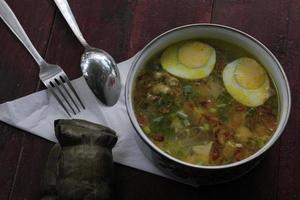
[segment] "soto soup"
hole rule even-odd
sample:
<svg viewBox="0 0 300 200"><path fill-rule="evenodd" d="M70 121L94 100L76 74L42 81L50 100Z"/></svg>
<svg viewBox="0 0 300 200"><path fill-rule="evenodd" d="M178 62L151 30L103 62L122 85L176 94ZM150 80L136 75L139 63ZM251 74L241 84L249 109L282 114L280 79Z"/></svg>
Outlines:
<svg viewBox="0 0 300 200"><path fill-rule="evenodd" d="M256 152L266 144L277 128L278 110L278 97L276 89L272 81L264 67L256 58L246 51L236 46L220 40L204 39L195 39L180 42L169 46L159 54L150 59L139 73L136 80L133 95L133 103L136 116L140 126L153 143L162 150L172 156L188 163L199 165L223 165L239 161L248 157Z"/></svg>

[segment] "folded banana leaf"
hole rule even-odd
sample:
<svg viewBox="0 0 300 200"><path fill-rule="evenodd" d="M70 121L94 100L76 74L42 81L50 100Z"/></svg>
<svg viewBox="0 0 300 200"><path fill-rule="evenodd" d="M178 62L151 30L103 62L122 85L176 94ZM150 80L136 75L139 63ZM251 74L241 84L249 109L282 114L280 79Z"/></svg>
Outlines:
<svg viewBox="0 0 300 200"><path fill-rule="evenodd" d="M55 133L59 143L53 147L49 154L44 177L42 181L42 187L43 195L42 200L89 200L106 200L111 199L112 194L113 172L113 166L112 149L117 142L117 138L116 134L113 130L101 125L78 119L74 119L70 120L55 120Z"/></svg>

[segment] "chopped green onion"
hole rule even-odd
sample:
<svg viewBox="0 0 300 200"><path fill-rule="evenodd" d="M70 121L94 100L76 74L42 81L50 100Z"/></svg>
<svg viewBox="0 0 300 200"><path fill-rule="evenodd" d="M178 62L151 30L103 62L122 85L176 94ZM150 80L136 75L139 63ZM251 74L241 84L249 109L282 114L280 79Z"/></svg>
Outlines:
<svg viewBox="0 0 300 200"><path fill-rule="evenodd" d="M208 123L205 123L199 128L204 131L209 131L211 127L210 126Z"/></svg>
<svg viewBox="0 0 300 200"><path fill-rule="evenodd" d="M182 118L186 118L189 116L186 114L181 110L179 111L176 112L176 113L178 117Z"/></svg>
<svg viewBox="0 0 300 200"><path fill-rule="evenodd" d="M154 119L153 118L153 122L161 122L164 117L163 116L159 116L161 117L158 117Z"/></svg>
<svg viewBox="0 0 300 200"><path fill-rule="evenodd" d="M183 122L184 126L186 127L190 125L190 123L188 119L184 119Z"/></svg>
<svg viewBox="0 0 300 200"><path fill-rule="evenodd" d="M255 113L257 109L254 107L252 107L248 109L246 113L246 116L249 116Z"/></svg>
<svg viewBox="0 0 300 200"><path fill-rule="evenodd" d="M205 165L205 163L201 161L200 161L196 164L199 165Z"/></svg>
<svg viewBox="0 0 300 200"><path fill-rule="evenodd" d="M233 162L235 160L231 157L229 158L225 158L224 163L224 164L228 164Z"/></svg>
<svg viewBox="0 0 300 200"><path fill-rule="evenodd" d="M218 112L217 111L217 109L213 108L209 108L209 112L214 113Z"/></svg>
<svg viewBox="0 0 300 200"><path fill-rule="evenodd" d="M183 87L183 92L186 97L188 95L191 94L193 89L191 85L186 85L184 86Z"/></svg>
<svg viewBox="0 0 300 200"><path fill-rule="evenodd" d="M226 107L226 104L218 104L217 107L220 108Z"/></svg>
<svg viewBox="0 0 300 200"><path fill-rule="evenodd" d="M149 126L144 126L146 127L142 127L143 131L147 134L149 134L151 131Z"/></svg>

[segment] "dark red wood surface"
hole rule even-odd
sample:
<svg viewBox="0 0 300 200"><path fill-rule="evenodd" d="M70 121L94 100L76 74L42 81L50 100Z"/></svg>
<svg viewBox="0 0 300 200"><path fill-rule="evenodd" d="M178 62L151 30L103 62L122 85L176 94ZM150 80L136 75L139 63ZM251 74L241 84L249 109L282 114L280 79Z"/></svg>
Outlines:
<svg viewBox="0 0 300 200"><path fill-rule="evenodd" d="M300 139L299 135L300 121L300 107L297 103L300 91L300 45L300 2L296 0L171 0L71 0L69 2L80 27L88 42L93 45L107 50L119 62L132 56L148 42L156 36L171 28L186 24L204 22L220 23L241 29L259 39L278 57L286 72L290 82L292 92L293 104L291 116L287 127L279 142L271 149L264 160L253 170L248 174L233 182L212 186L204 186L197 189L131 168L120 165L116 165L115 199L133 200L164 199L257 199L300 200ZM21 199L36 200L40 199L40 190L39 185L48 152L53 144L45 140L4 124L0 122L0 200L17 200ZM80 76L79 65L80 56L83 50L51 0L6 0L16 14L34 44L42 55L51 63L56 63L62 66L70 78L76 78ZM4 24L0 21L0 103L6 102L44 88L39 82L37 77L38 69L32 58Z"/></svg>

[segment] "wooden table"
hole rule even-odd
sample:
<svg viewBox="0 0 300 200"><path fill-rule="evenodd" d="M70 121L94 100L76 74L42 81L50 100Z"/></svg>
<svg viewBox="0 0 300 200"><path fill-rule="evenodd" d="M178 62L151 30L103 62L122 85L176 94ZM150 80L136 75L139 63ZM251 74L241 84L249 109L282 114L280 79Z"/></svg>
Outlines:
<svg viewBox="0 0 300 200"><path fill-rule="evenodd" d="M293 100L292 113L286 129L282 137L270 151L264 160L252 172L233 182L214 186L207 186L197 189L128 167L116 165L116 174L115 199L141 200L166 199L247 199L252 200L267 199L300 200L300 114L300 107L298 103L300 90L300 17L299 13L300 4L299 0L126 0L68 0L82 31L88 41L95 46L107 50L119 62L132 56L153 38L167 30L181 25L202 22L207 22L223 24L238 28L254 36L262 42L278 57L286 72L290 82ZM16 200L21 199L36 200L40 199L40 190L39 185L49 149L54 144L0 122L0 200ZM51 63L56 63L62 66L71 79L76 78L80 75L79 66L80 56L83 50L57 9L52 0L6 0L14 11L40 53ZM45 88L38 81L38 66L1 20L0 30L0 103L15 99Z"/></svg>

